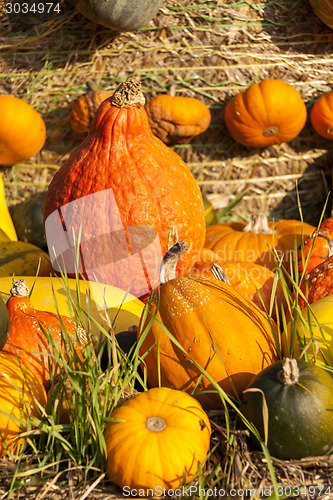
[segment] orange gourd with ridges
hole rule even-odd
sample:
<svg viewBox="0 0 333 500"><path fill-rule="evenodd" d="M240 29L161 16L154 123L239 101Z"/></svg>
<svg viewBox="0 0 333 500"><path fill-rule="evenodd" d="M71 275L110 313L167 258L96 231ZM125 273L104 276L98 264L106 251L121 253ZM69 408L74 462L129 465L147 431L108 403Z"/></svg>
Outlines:
<svg viewBox="0 0 333 500"><path fill-rule="evenodd" d="M84 253L85 269L93 269L95 279L126 290L137 275L137 263L133 264L131 259L127 259L120 273L119 267L100 270L104 264L113 263L126 258L126 251L133 255L130 228L152 228L152 234L155 234L163 257L170 243L170 233L174 230L175 238L187 240L191 246L188 258L179 262L178 271L180 275L189 270L195 259L195 253L203 246L205 230L204 208L200 189L190 169L178 155L152 134L144 104L140 81L129 79L115 91L112 98L105 100L101 105L90 128L89 135L74 152L54 177L48 189L44 205L44 219L63 206L88 195L112 189L115 202L111 208L99 203L95 195L86 213L95 213L83 227L81 242L103 234L93 252ZM82 213L76 210L76 204L72 204L71 227L77 234L82 221ZM146 269L156 269L156 251L146 251L144 257ZM123 231L127 242L125 249L116 241L111 241L115 230ZM140 296L146 281L138 279L129 290L133 295ZM53 231L65 231L60 223ZM87 279L93 279L91 274Z"/></svg>
<svg viewBox="0 0 333 500"><path fill-rule="evenodd" d="M320 225L317 232L315 231L304 240L304 248L300 247L297 254L299 271L303 273L304 266L307 259L309 258L305 272L307 273L323 262L333 254L333 216L323 221Z"/></svg>

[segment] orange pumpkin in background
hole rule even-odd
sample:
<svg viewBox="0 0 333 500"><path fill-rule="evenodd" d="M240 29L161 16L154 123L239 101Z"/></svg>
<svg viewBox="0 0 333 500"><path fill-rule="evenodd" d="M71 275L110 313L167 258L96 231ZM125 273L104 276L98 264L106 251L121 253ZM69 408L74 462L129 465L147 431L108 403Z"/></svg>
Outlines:
<svg viewBox="0 0 333 500"><path fill-rule="evenodd" d="M260 215L252 217L248 224L244 222L235 222L215 224L207 227L206 232L206 237L204 246L217 254L220 260L231 260L256 263L272 269L276 269L276 263L272 250L275 249L279 258L287 267L291 261L294 254L295 244L299 245L303 238L313 233L315 227L309 224L296 220L291 220L283 219L275 222L267 220L267 217Z"/></svg>
<svg viewBox="0 0 333 500"><path fill-rule="evenodd" d="M265 79L259 84L255 83L228 102L225 109L225 123L233 139L243 145L251 147L264 147L292 140L300 133L306 123L307 115L307 110L300 94L293 86L279 79Z"/></svg>
<svg viewBox="0 0 333 500"><path fill-rule="evenodd" d="M83 95L79 97L73 102L70 119L70 124L72 129L77 136L83 139L87 136L90 126L101 103L106 99L112 96L112 92L100 90L94 87Z"/></svg>
<svg viewBox="0 0 333 500"><path fill-rule="evenodd" d="M65 233L70 237L74 231L77 242L82 225L80 245L81 267L80 271L89 280L116 286L138 297L145 296L155 285L160 263L169 246L179 239L184 239L190 243L191 248L186 259L179 260L178 273L183 274L189 270L195 259L196 252L203 246L205 234L204 206L199 186L189 168L177 154L156 137L152 133L144 106L145 101L139 80L130 77L114 92L113 96L102 103L87 137L55 175L46 194L43 211L51 258L53 245L49 243L49 236L55 238L54 245L57 246L59 237ZM69 258L66 262L66 251L61 255L65 260L65 270L70 276L75 274L73 254L69 248ZM67 219L63 211L68 208L69 212Z"/></svg>
<svg viewBox="0 0 333 500"><path fill-rule="evenodd" d="M190 142L193 138L206 130L210 124L211 120L211 114L209 109L203 102L198 99L189 97L175 96L164 94L155 97L148 102L145 107L153 133L167 145L181 144Z"/></svg>
<svg viewBox="0 0 333 500"><path fill-rule="evenodd" d="M50 345L46 336L42 329L49 333L58 345L59 349L65 357L71 356L72 347L82 360L82 351L87 342L87 336L86 331L73 320L65 316L60 319L58 315L50 312L35 310L31 301L28 296L29 290L26 286L24 280L21 279L14 283L11 291L11 295L6 304L9 312L10 320L10 330L7 340L1 351L12 358L17 358L24 364L32 369L37 377L42 381L46 389L50 386L50 377L49 366L55 366L57 360L52 355L54 348ZM68 341L64 335L64 328L70 340Z"/></svg>
<svg viewBox="0 0 333 500"><path fill-rule="evenodd" d="M271 302L273 302L273 307L271 313L273 318L276 319L276 306L279 310L286 304L286 300L278 275L266 267L251 262L231 261L225 261L219 260L218 255L207 249L202 249L199 255L199 258L189 272L188 275L193 276L199 275L208 278L212 277L212 264L215 263L219 265L225 274L228 281L232 287L252 301L261 309L269 313L271 309Z"/></svg>
<svg viewBox="0 0 333 500"><path fill-rule="evenodd" d="M333 139L333 90L325 94L320 97L315 101L311 111L311 115L310 116L312 125L316 132L320 135L328 139ZM332 8L332 28L333 26L333 6Z"/></svg>
<svg viewBox="0 0 333 500"><path fill-rule="evenodd" d="M40 151L44 145L46 138L46 127L44 121L41 116L32 106L22 99L11 95L0 96L1 121L0 119L0 164L5 165L11 165L26 160Z"/></svg>
<svg viewBox="0 0 333 500"><path fill-rule="evenodd" d="M329 27L333 29L333 5L331 0L309 0L312 8L316 16L324 23Z"/></svg>

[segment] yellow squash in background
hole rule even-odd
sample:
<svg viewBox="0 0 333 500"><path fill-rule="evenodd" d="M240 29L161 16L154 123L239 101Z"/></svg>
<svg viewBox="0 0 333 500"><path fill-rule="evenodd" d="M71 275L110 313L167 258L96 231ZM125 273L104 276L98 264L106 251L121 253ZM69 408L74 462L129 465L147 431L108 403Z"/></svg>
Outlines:
<svg viewBox="0 0 333 500"><path fill-rule="evenodd" d="M5 199L5 195L4 184L2 176L0 174L0 228L13 242L18 240L15 228L7 206Z"/></svg>

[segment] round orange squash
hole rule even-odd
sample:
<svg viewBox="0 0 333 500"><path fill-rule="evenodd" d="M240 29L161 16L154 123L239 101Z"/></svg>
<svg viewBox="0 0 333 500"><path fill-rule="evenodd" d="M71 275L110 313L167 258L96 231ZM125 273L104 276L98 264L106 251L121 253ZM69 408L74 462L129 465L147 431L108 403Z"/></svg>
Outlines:
<svg viewBox="0 0 333 500"><path fill-rule="evenodd" d="M311 122L313 127L318 134L328 139L333 139L333 90L325 94L320 97L315 101L311 111ZM333 6L332 8L332 28L333 26Z"/></svg>
<svg viewBox="0 0 333 500"><path fill-rule="evenodd" d="M211 250L218 255L220 260L232 260L256 263L272 269L276 269L276 262L272 250L275 249L279 260L283 261L284 265L288 265L294 253L295 241L298 246L304 238L313 233L315 227L309 224L296 220L291 220L283 219L275 222L269 221L263 216L254 216L247 225L245 222L235 222L215 224L207 227L206 232L205 247Z"/></svg>
<svg viewBox="0 0 333 500"><path fill-rule="evenodd" d="M44 145L46 138L46 127L44 121L38 112L24 100L10 95L0 96L1 121L0 119L0 164L5 165L10 165L27 159L39 152Z"/></svg>
<svg viewBox="0 0 333 500"><path fill-rule="evenodd" d="M259 84L255 83L228 102L225 109L225 123L233 139L243 145L251 147L264 147L289 141L298 135L306 123L307 113L306 107L299 92L291 85L279 79L266 79Z"/></svg>
<svg viewBox="0 0 333 500"><path fill-rule="evenodd" d="M38 404L46 406L46 392L40 380L30 368L22 363L17 359L8 355L0 351L0 453L0 457L4 456L8 452L16 454L25 438L19 436L20 432L26 430L28 416L39 416Z"/></svg>
<svg viewBox="0 0 333 500"><path fill-rule="evenodd" d="M146 103L145 107L153 133L166 144L170 145L188 143L196 136L205 131L211 123L211 114L209 109L203 102L196 98L177 96L163 94L155 97Z"/></svg>
<svg viewBox="0 0 333 500"><path fill-rule="evenodd" d="M198 473L198 461L204 467L210 444L211 427L208 417L198 401L185 392L165 387L159 387L143 392L126 401L112 412L104 434L107 448L107 471L111 480L123 489L124 494L136 491L139 496L160 496L164 490L174 490L191 481Z"/></svg>
<svg viewBox="0 0 333 500"><path fill-rule="evenodd" d="M71 275L75 272L73 249L77 249L73 236L79 241L80 271L89 281L97 281L126 290L137 297L145 296L155 285L159 267L164 254L175 239L186 239L191 246L188 259L179 262L178 271L180 275L189 270L194 261L196 251L203 246L205 231L204 207L200 188L189 168L177 154L152 134L144 104L145 100L138 80L130 77L114 92L113 96L102 103L87 137L55 175L48 188L43 208L46 234L51 257L56 253L60 258L64 271ZM66 248L69 240L73 240L73 245Z"/></svg>
<svg viewBox="0 0 333 500"><path fill-rule="evenodd" d="M240 394L250 382L251 378L266 366L277 359L277 351L274 338L274 321L270 322L261 309L231 286L218 279L187 275L175 278L174 269L178 251L186 251L187 245L180 241L166 254L161 276L162 286L153 292L151 302L147 304L142 316L138 331L138 341L142 342L139 355L147 354L144 358L142 369L146 369L149 387L159 386L159 371L162 385L190 392L194 391L197 399L203 404L204 408L221 408L221 400L210 381L204 376L200 378L201 372L194 362L204 368L213 379L229 394ZM182 346L184 351L174 344L166 333L166 328ZM206 393L202 391L214 391Z"/></svg>

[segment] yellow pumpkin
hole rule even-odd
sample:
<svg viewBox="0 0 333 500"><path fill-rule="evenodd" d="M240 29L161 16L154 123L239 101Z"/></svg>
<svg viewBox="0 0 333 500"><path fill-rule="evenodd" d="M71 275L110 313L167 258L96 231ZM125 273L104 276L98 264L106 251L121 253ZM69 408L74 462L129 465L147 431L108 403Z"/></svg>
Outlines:
<svg viewBox="0 0 333 500"><path fill-rule="evenodd" d="M18 239L14 225L6 203L5 194L4 182L2 177L0 174L0 229L7 235L9 239L13 241L17 241Z"/></svg>
<svg viewBox="0 0 333 500"><path fill-rule="evenodd" d="M114 325L115 333L126 330L131 326L138 325L144 305L140 300L129 294L125 296L126 292L110 285L99 284L95 282L88 283L83 280L78 280L79 290L79 299L84 310L88 310L88 294L90 294L90 315L100 324L104 324L102 317L107 313L111 321L114 321ZM56 277L36 277L15 276L15 281L19 279L24 279L28 288L32 291L31 298L33 302L35 309L57 313L57 308L61 315L74 318L73 308L69 306L64 281ZM10 295L9 291L12 285L12 277L0 277L0 291L4 299L8 299ZM78 303L77 292L77 283L75 279L68 279L68 286L75 305ZM91 330L94 335L99 336L99 330L91 322ZM103 310L106 304L108 310ZM85 316L83 320L89 322Z"/></svg>
<svg viewBox="0 0 333 500"><path fill-rule="evenodd" d="M18 359L9 356L4 353L0 353L0 457L6 455L7 451L16 454L25 437L20 437L19 433L27 428L27 418L30 416L39 416L38 404L44 407L46 404L46 395L45 390L41 382L29 368L21 364Z"/></svg>
<svg viewBox="0 0 333 500"><path fill-rule="evenodd" d="M124 493L133 493L139 496L160 496L168 490L175 490L193 479L198 474L198 460L203 466L206 459L210 444L211 427L208 417L198 402L187 393L164 387L150 389L137 395L126 401L111 414L105 432L105 438L107 450L107 471L112 481L122 488Z"/></svg>

